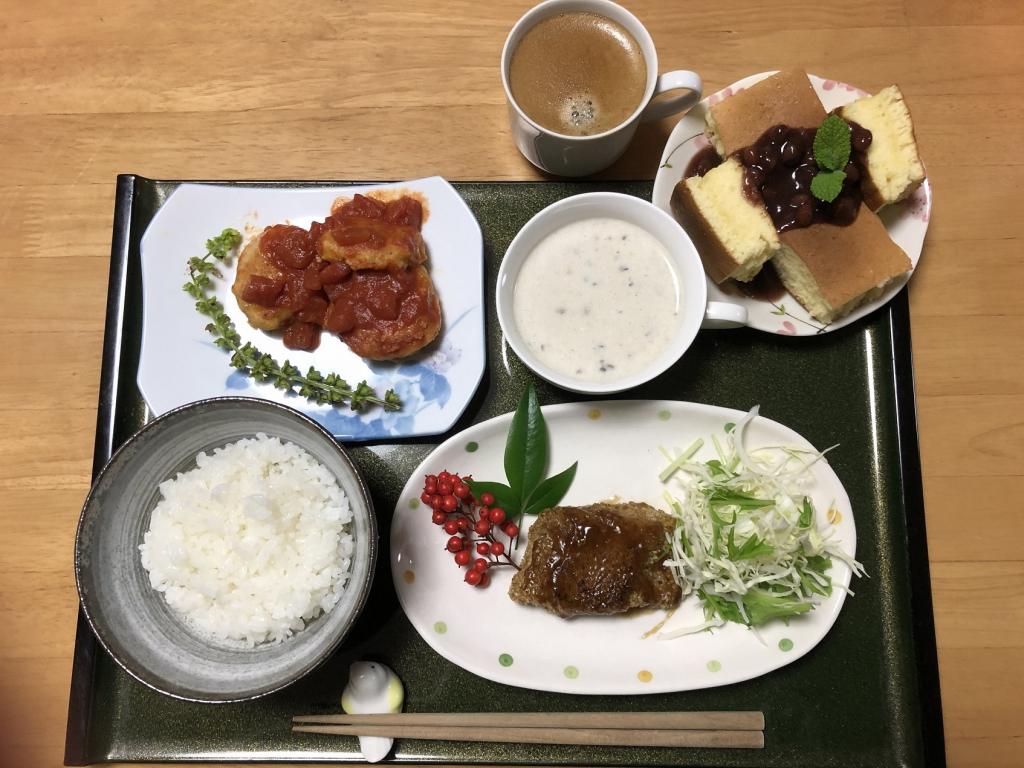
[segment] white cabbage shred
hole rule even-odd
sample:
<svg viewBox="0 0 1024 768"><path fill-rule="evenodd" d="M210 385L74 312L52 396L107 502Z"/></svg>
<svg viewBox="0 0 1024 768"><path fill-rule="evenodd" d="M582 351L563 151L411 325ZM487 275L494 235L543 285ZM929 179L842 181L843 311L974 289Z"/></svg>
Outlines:
<svg viewBox="0 0 1024 768"><path fill-rule="evenodd" d="M710 436L717 457L703 463L692 459L705 442L700 439L676 457L661 449L669 463L659 478L669 486L664 493L676 522L670 556L665 562L686 594L696 593L704 606L706 621L699 625L659 633L659 639L668 639L721 626L731 620L754 628L774 619L785 619L810 611L832 592L831 570L833 559L846 563L856 576L866 575L862 565L843 551L834 540L834 527L826 521L822 528L809 491L813 478L810 468L828 453L781 446L748 447L745 442L746 429L758 414L757 406L721 438Z"/></svg>

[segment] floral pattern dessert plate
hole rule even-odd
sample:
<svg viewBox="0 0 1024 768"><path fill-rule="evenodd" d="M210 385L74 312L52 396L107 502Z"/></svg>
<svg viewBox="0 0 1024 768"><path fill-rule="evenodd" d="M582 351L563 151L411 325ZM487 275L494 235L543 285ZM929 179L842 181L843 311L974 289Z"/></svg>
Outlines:
<svg viewBox="0 0 1024 768"><path fill-rule="evenodd" d="M155 215L141 241L143 289L143 336L137 382L154 416L194 400L224 395L245 395L286 403L306 413L342 439L362 440L439 434L449 429L463 412L480 382L486 363L483 296L483 248L481 232L476 219L456 190L440 176L394 184L336 187L249 186L187 183L179 186ZM393 388L403 402L400 410L387 412L376 406L356 414L345 404L329 407L277 389L234 370L229 363L229 353L217 347L205 328L209 320L196 311L194 299L181 289L188 278L187 259L204 254L204 242L230 226L243 233L243 245L270 224L289 223L304 226L327 217L336 198L391 188L417 192L426 202L427 216L421 230L429 252L428 268L440 298L444 323L439 338L415 356L394 362L374 362L358 357L337 337L324 331L319 348L312 352L286 350L280 335L257 330L247 323L230 288L236 270L237 254L223 266L209 291L220 300L242 339L282 363L287 360L304 372L312 365L322 374L336 373L353 386L364 380L380 395Z"/></svg>
<svg viewBox="0 0 1024 768"><path fill-rule="evenodd" d="M904 201L881 209L879 214L891 238L909 257L912 267L908 274L892 283L876 300L866 303L843 318L826 325L816 321L788 291L781 298L774 300L735 295L724 291L708 277L708 301L723 301L741 304L748 309L747 326L771 333L794 336L811 336L836 330L852 323L890 301L908 281L919 261L930 217L932 200L930 183L927 177L914 193ZM775 72L763 72L740 80L704 99L680 120L668 138L654 184L651 202L671 214L670 200L675 187L682 178L689 163L696 153L710 144L703 131L708 107L770 76ZM869 94L862 90L846 84L809 75L810 82L827 112Z"/></svg>
<svg viewBox="0 0 1024 768"><path fill-rule="evenodd" d="M413 473L398 500L392 523L390 559L394 584L402 608L423 639L443 657L477 675L507 685L560 693L633 695L702 689L753 679L799 659L822 641L839 616L852 575L848 565L833 559L831 593L813 611L788 621L771 621L754 631L738 624L667 640L658 638L657 626L668 616L664 610L562 619L540 608L518 605L508 596L512 567L491 568L491 583L483 589L465 584L462 569L445 548L448 535L431 521L431 510L419 500L425 476L445 469L482 480L503 478L503 457L511 413L475 425L439 445ZM667 462L659 448L678 453L698 438L706 438L696 460L714 458L711 435L725 436L726 424L739 422L745 414L731 409L677 401L636 400L569 403L543 407L550 443L550 469L558 470L578 460L577 474L561 505L579 506L609 499L645 502L665 510L664 486L657 477ZM838 477L825 460L813 465L807 491L819 512L819 529L829 529L841 550L855 556L856 532L850 501ZM790 428L760 416L746 428L746 446L774 445L814 450L808 441ZM702 624L706 620L696 597L691 595L666 619L664 632ZM523 521L524 536L514 554L521 561L532 517Z"/></svg>

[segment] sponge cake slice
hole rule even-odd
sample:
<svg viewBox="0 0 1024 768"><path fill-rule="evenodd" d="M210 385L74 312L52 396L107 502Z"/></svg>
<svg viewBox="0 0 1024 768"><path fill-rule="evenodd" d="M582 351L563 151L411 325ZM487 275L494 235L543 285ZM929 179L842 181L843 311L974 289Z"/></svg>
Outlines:
<svg viewBox="0 0 1024 768"><path fill-rule="evenodd" d="M701 176L693 176L678 183L672 195L671 206L674 214L694 241L707 273L718 284L729 278L745 282L751 280L779 247L779 238L774 226L762 203L750 201L743 191L743 166L734 158L730 158Z"/></svg>
<svg viewBox="0 0 1024 768"><path fill-rule="evenodd" d="M707 134L720 155L724 157L755 143L767 129L779 124L800 128L817 128L826 117L826 113L805 72L798 70L788 70L776 74L711 106L707 115Z"/></svg>
<svg viewBox="0 0 1024 768"><path fill-rule="evenodd" d="M879 296L890 282L908 272L912 266L906 254L892 241L879 217L862 204L860 211L852 224L845 226L819 223L803 228L790 229L780 234L781 248L772 260L785 287L820 322L829 323L847 314L858 306Z"/></svg>
<svg viewBox="0 0 1024 768"><path fill-rule="evenodd" d="M900 89L894 84L871 96L862 98L835 111L842 117L855 122L872 133L872 141L866 153L868 175L861 183L865 201L872 210L877 210L883 206L906 198L918 187L925 177L925 170L919 156L911 117Z"/></svg>

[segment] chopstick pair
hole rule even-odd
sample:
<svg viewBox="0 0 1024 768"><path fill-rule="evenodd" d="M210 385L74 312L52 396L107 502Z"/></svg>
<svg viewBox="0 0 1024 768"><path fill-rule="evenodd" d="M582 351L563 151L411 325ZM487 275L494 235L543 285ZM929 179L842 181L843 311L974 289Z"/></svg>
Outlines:
<svg viewBox="0 0 1024 768"><path fill-rule="evenodd" d="M364 715L307 715L294 717L292 731L297 732L355 736L379 736L396 738L476 742L505 742L602 746L737 748L764 748L764 715L758 711L731 712L533 713L415 713Z"/></svg>

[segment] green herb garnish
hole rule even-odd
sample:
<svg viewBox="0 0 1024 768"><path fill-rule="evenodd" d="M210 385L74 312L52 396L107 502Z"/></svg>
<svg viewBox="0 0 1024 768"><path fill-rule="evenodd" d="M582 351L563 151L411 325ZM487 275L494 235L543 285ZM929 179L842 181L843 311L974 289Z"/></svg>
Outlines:
<svg viewBox="0 0 1024 768"><path fill-rule="evenodd" d="M836 115L829 115L817 129L813 143L813 149L815 160L820 167L827 170L842 170L848 162L851 152L851 130L849 125L841 118Z"/></svg>
<svg viewBox="0 0 1024 768"><path fill-rule="evenodd" d="M833 171L819 172L812 178L810 188L813 195L819 199L826 202L832 202L841 193L846 176L845 172L841 170Z"/></svg>
<svg viewBox="0 0 1024 768"><path fill-rule="evenodd" d="M851 154L851 130L849 125L841 118L836 115L829 115L817 129L813 143L814 158L820 170L813 178L811 184L811 191L814 196L826 202L833 202L841 191L846 176L843 170L848 162Z"/></svg>
<svg viewBox="0 0 1024 768"><path fill-rule="evenodd" d="M574 478L578 462L552 477L545 478L548 460L548 439L545 421L533 386L529 384L522 395L507 435L504 462L507 484L499 482L470 480L469 484L473 494L478 498L485 492L494 495L497 504L505 510L507 518L514 520L526 515L533 515L558 504L568 490Z"/></svg>
<svg viewBox="0 0 1024 768"><path fill-rule="evenodd" d="M379 405L386 410L399 410L402 402L393 390L388 390L383 399L377 397L373 389L364 381L353 388L335 373L324 375L311 366L305 374L287 360L281 365L268 354L262 353L250 343L242 344L239 334L220 301L206 293L214 276L221 276L216 264L226 261L231 251L241 244L242 236L236 229L226 228L219 235L206 241L206 256L189 258L188 264L190 278L182 289L196 300L196 311L212 320L206 327L218 347L231 353L230 364L239 371L247 373L259 382L271 382L276 388L308 398L320 404L338 404L348 401L352 410L361 411L370 406Z"/></svg>

